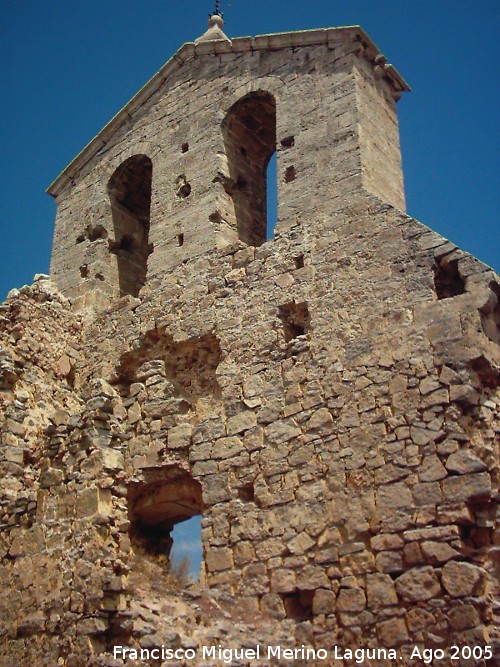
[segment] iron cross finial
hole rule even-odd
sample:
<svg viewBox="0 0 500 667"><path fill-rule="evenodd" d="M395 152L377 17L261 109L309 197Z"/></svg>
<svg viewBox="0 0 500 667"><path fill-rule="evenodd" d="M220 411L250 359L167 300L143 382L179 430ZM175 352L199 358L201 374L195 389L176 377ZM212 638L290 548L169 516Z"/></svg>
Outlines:
<svg viewBox="0 0 500 667"><path fill-rule="evenodd" d="M217 16L223 17L223 14L221 13L220 6L220 0L215 0L215 9L212 15L219 15Z"/></svg>

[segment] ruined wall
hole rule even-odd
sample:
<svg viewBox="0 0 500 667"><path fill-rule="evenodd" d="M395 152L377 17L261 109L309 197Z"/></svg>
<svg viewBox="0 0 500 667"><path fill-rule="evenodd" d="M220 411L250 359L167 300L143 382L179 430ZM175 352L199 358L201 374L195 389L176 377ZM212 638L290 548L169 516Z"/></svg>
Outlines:
<svg viewBox="0 0 500 667"><path fill-rule="evenodd" d="M359 193L346 208L319 224L314 235L297 225L287 234L256 249L240 245L193 259L143 292L140 299L125 297L79 332L76 368L61 381L44 359L45 348L67 355L71 340L57 328L39 353L18 364L21 384L29 387L35 403L4 424L4 432L17 434L21 449L35 452L5 469L29 507L18 511L8 505L10 483L3 485L2 586L10 594L3 599L3 664L27 664L35 654L42 664L110 664L105 657L114 644L156 646L172 635L172 620L158 611L169 597L159 556L168 540L168 523L201 512L206 584L234 620L241 611L279 626L261 637L285 635L315 646L398 646L404 655L410 645L443 646L459 643L482 645L493 642L494 538L497 458L493 443L498 423L498 282L493 272L433 232L370 195ZM29 331L19 332L19 302L39 330L57 306L63 332L74 318L58 297L39 308L29 291L7 302L2 346L14 357L29 341ZM2 395L11 416L19 399L8 369ZM196 621L181 633L182 642L201 643L205 628ZM39 388L55 388L40 416L35 409ZM230 641L249 641L244 623ZM31 423L38 427L35 447L24 428ZM33 385L33 368L43 380Z"/></svg>
<svg viewBox="0 0 500 667"><path fill-rule="evenodd" d="M177 53L168 73L154 90L147 88L101 138L102 144L60 187L51 276L10 295L0 312L1 486L0 584L0 657L2 664L79 667L124 664L111 658L112 646L198 646L223 639L239 647L255 641L329 647L398 647L407 665L410 647L495 644L494 569L498 460L499 284L494 272L401 211L404 204L395 107L395 74L356 28L187 45ZM168 573L172 526L196 514L202 514L203 588L176 592ZM274 147L278 154L278 220L274 240L263 242L262 172ZM261 146L245 146L254 130Z"/></svg>

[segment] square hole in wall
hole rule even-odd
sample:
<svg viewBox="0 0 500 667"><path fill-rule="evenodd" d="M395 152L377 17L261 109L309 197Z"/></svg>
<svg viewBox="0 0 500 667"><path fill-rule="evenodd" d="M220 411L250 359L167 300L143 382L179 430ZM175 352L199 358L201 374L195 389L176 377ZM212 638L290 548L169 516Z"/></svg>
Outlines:
<svg viewBox="0 0 500 667"><path fill-rule="evenodd" d="M294 260L295 268L297 269L304 268L305 263L304 260L304 256L305 255L301 254L295 257L294 256Z"/></svg>
<svg viewBox="0 0 500 667"><path fill-rule="evenodd" d="M299 303L291 302L290 303L279 306L279 317L283 324L285 340L287 343L299 336L307 334L311 330L310 321L310 316L306 302Z"/></svg>
<svg viewBox="0 0 500 667"><path fill-rule="evenodd" d="M289 594L280 594L285 609L286 617L293 619L298 622L302 622L310 620L313 618L313 608L314 590L302 590L298 589L294 592Z"/></svg>
<svg viewBox="0 0 500 667"><path fill-rule="evenodd" d="M449 261L444 257L440 259L436 259L433 269L434 273L434 281L436 294L438 299L452 298L461 294L465 293L465 281L460 274L457 259Z"/></svg>
<svg viewBox="0 0 500 667"><path fill-rule="evenodd" d="M295 140L294 136L290 135L291 136L284 137L280 142L283 149L288 149L294 146L295 144Z"/></svg>

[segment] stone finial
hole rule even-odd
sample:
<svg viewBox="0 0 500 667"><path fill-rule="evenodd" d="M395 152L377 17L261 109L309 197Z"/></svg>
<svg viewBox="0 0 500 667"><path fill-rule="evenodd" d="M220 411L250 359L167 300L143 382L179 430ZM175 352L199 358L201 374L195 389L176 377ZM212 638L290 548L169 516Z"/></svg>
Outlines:
<svg viewBox="0 0 500 667"><path fill-rule="evenodd" d="M222 29L224 22L223 17L218 13L213 13L209 18L209 27L207 31L201 36L195 40L195 45L201 42L219 40L231 41L225 34Z"/></svg>

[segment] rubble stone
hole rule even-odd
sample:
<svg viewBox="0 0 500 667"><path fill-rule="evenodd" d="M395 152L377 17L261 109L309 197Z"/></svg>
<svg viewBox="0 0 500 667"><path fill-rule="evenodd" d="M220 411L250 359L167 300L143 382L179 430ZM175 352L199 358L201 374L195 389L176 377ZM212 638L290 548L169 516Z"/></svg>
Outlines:
<svg viewBox="0 0 500 667"><path fill-rule="evenodd" d="M424 567L414 568L404 573L396 579L395 584L398 595L405 600L413 602L425 601L438 596L441 592L441 588L436 574L432 567L426 566Z"/></svg>
<svg viewBox="0 0 500 667"><path fill-rule="evenodd" d="M442 572L442 583L448 593L453 597L480 596L484 592L485 578L486 573L484 569L466 562L450 561L444 565Z"/></svg>

